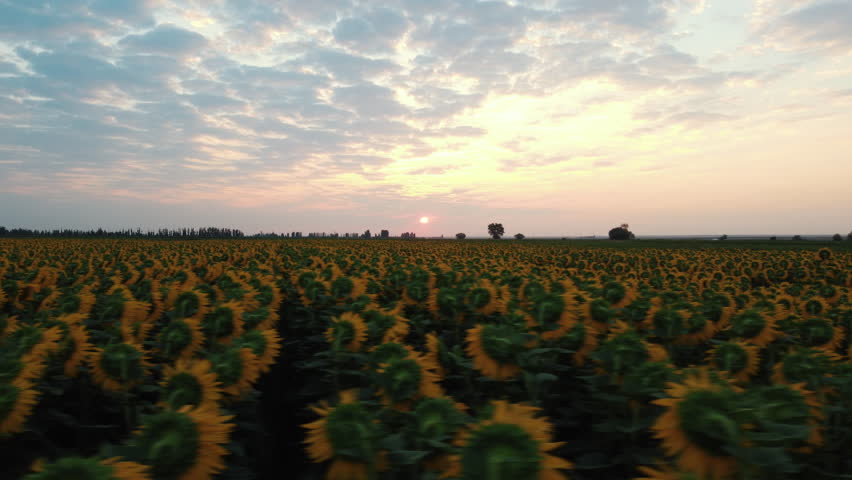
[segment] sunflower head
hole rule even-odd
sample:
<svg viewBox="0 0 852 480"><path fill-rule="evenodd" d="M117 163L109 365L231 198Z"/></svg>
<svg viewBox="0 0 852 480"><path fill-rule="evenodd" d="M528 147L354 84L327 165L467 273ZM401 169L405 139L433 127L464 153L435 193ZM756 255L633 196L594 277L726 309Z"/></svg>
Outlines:
<svg viewBox="0 0 852 480"><path fill-rule="evenodd" d="M242 307L236 302L229 302L220 305L212 309L202 320L202 330L209 345L215 342L226 342L241 334L243 330L242 315L244 311Z"/></svg>
<svg viewBox="0 0 852 480"><path fill-rule="evenodd" d="M200 348L203 341L199 325L196 320L186 319L176 319L171 321L161 329L157 337L160 345L159 348L162 354L170 361L180 357L187 357L191 356Z"/></svg>
<svg viewBox="0 0 852 480"><path fill-rule="evenodd" d="M256 356L247 348L234 346L207 355L212 369L225 392L231 395L237 396L247 391L260 375L260 366Z"/></svg>
<svg viewBox="0 0 852 480"><path fill-rule="evenodd" d="M840 340L837 330L829 319L821 317L809 317L799 322L796 329L798 334L799 339L802 345L808 347L820 347L825 346L833 349Z"/></svg>
<svg viewBox="0 0 852 480"><path fill-rule="evenodd" d="M818 260L825 261L831 259L833 253L831 249L824 247L819 249L816 253L816 257Z"/></svg>
<svg viewBox="0 0 852 480"><path fill-rule="evenodd" d="M345 391L340 393L340 401L335 407L329 407L326 403L312 409L321 415L320 419L303 426L308 430L307 446L308 453L313 462L321 462L332 459L338 459L365 465L374 462L378 453L378 441L382 434L381 427L374 419L370 412L357 398L356 391Z"/></svg>
<svg viewBox="0 0 852 480"><path fill-rule="evenodd" d="M362 317L356 313L346 312L338 317L332 319L332 324L326 331L326 338L328 342L332 344L332 348L337 351L342 350L347 350L351 352L358 352L367 338L367 326Z"/></svg>
<svg viewBox="0 0 852 480"><path fill-rule="evenodd" d="M394 342L380 344L372 350L369 355L369 362L371 366L376 366L407 358L411 352L411 348L402 344Z"/></svg>
<svg viewBox="0 0 852 480"><path fill-rule="evenodd" d="M629 369L624 376L621 386L622 391L631 396L638 397L649 397L657 395L665 389L667 384L674 380L676 375L672 366L666 362L644 362Z"/></svg>
<svg viewBox="0 0 852 480"><path fill-rule="evenodd" d="M95 379L105 388L111 390L121 390L129 388L144 380L148 364L144 352L141 348L133 344L125 343L113 343L99 350L90 357L90 361Z"/></svg>
<svg viewBox="0 0 852 480"><path fill-rule="evenodd" d="M621 376L630 368L650 360L660 360L660 354L658 346L648 344L641 337L638 332L624 325L620 325L620 331L614 331L598 348L594 355L606 372L612 375Z"/></svg>
<svg viewBox="0 0 852 480"><path fill-rule="evenodd" d="M416 422L417 433L420 438L429 440L433 442L448 442L459 430L465 422L466 417L457 404L447 397L435 397L433 398L425 398L419 401L413 411Z"/></svg>
<svg viewBox="0 0 852 480"><path fill-rule="evenodd" d="M103 460L93 458L65 457L48 464L40 465L37 472L25 476L23 480L75 480L79 479L92 480L146 480L150 478L147 466L134 462L122 461L118 458Z"/></svg>
<svg viewBox="0 0 852 480"><path fill-rule="evenodd" d="M221 416L212 409L196 409L186 406L177 411L165 410L144 418L140 429L130 441L131 450L141 463L149 465L152 478L173 480L192 478L207 478L225 468L222 458L227 452L221 445L228 442L228 434L234 425L226 423L231 417Z"/></svg>
<svg viewBox="0 0 852 480"><path fill-rule="evenodd" d="M524 479L549 478L565 478L556 470L571 468L571 464L548 453L560 444L551 442L551 427L548 420L534 416L538 409L522 405L508 403L504 401L495 401L492 405L488 417L469 427L458 441L460 453L450 471L444 474L455 475L465 480L513 478Z"/></svg>
<svg viewBox="0 0 852 480"><path fill-rule="evenodd" d="M733 341L721 343L714 347L708 354L708 362L714 367L722 371L727 372L730 376L739 380L744 381L757 373L759 359L758 354L758 347L751 346L743 342Z"/></svg>

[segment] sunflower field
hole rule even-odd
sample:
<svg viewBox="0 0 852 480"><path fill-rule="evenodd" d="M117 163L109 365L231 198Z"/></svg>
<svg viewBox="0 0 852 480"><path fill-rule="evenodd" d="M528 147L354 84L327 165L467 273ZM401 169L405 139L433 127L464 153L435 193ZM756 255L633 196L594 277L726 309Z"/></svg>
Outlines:
<svg viewBox="0 0 852 480"><path fill-rule="evenodd" d="M366 479L654 479L679 480L852 478L852 367L849 331L852 326L852 252L843 249L629 248L572 247L557 242L290 240L201 240L197 241L0 239L0 478L38 480Z"/></svg>

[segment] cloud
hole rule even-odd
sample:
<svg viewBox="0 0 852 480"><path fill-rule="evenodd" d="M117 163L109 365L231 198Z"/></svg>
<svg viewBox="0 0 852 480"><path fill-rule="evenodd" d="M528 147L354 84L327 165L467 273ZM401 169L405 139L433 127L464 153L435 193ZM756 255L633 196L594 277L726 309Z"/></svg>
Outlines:
<svg viewBox="0 0 852 480"><path fill-rule="evenodd" d="M764 19L764 25L757 31L766 46L782 51L807 52L820 51L837 55L846 55L852 52L852 3L841 0L811 2L777 16Z"/></svg>
<svg viewBox="0 0 852 480"><path fill-rule="evenodd" d="M185 55L195 53L207 45L207 38L193 31L187 30L171 24L162 24L142 35L129 35L120 40L119 44L132 51L139 52L172 55Z"/></svg>
<svg viewBox="0 0 852 480"><path fill-rule="evenodd" d="M374 53L379 52L391 52L395 50L397 43L409 28L409 21L398 12L387 8L373 10L362 17L344 18L337 23L333 30L334 39L340 44L357 51Z"/></svg>

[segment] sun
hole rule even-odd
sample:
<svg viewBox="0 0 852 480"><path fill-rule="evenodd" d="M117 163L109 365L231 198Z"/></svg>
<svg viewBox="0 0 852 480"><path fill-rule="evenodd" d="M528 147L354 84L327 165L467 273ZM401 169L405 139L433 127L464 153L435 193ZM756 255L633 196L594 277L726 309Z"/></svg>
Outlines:
<svg viewBox="0 0 852 480"><path fill-rule="evenodd" d="M428 222L430 221L429 217L424 216L419 219L419 223L424 224L430 223Z"/></svg>

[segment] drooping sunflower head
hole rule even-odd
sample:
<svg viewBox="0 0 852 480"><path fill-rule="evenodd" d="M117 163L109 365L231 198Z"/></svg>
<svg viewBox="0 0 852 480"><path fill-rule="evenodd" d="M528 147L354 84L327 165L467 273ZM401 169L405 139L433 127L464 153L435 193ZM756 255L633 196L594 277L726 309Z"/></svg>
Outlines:
<svg viewBox="0 0 852 480"><path fill-rule="evenodd" d="M108 345L101 349L96 349L89 359L92 374L96 382L105 389L115 391L126 390L142 382L147 374L146 369L149 365L147 361L145 352L137 345L123 342Z"/></svg>
<svg viewBox="0 0 852 480"><path fill-rule="evenodd" d="M207 357L211 364L212 369L221 385L224 392L232 396L238 397L248 391L260 375L260 366L256 357L249 348L232 346L223 350L210 353Z"/></svg>
<svg viewBox="0 0 852 480"><path fill-rule="evenodd" d="M274 363L279 353L280 349L281 340L276 331L271 329L265 330L252 330L245 333L234 341L235 345L240 347L249 348L257 358L260 371L263 373L267 372Z"/></svg>
<svg viewBox="0 0 852 480"><path fill-rule="evenodd" d="M833 365L840 359L837 355L823 350L807 348L799 348L788 353L781 362L776 363L773 369L772 380L778 383L796 384L803 383L810 389L819 389L825 382L826 372L831 372Z"/></svg>
<svg viewBox="0 0 852 480"><path fill-rule="evenodd" d="M16 384L8 383L0 383L0 437L4 436L4 434L15 433L22 430L27 419L30 415L37 401L38 392L32 388L31 382L17 382Z"/></svg>
<svg viewBox="0 0 852 480"><path fill-rule="evenodd" d="M357 398L357 392L350 390L340 393L338 404L332 407L325 402L311 409L322 418L302 426L308 430L306 442L308 454L313 462L318 463L333 459L337 462L341 461L353 466L353 470L363 472L368 464L375 462L379 453L378 441L382 434L381 427L375 420L371 412Z"/></svg>
<svg viewBox="0 0 852 480"><path fill-rule="evenodd" d="M467 352L473 359L474 367L484 375L495 379L502 380L512 378L520 372L518 364L520 354L526 350L531 337L522 328L512 322L502 324L481 324L469 330L467 336Z"/></svg>
<svg viewBox="0 0 852 480"><path fill-rule="evenodd" d="M231 417L223 416L213 409L194 408L185 406L177 410L164 410L143 419L141 429L129 440L134 459L149 466L152 478L168 480L199 478L208 478L224 469L223 457L228 453L223 445L227 443L233 424L227 423Z"/></svg>
<svg viewBox="0 0 852 480"><path fill-rule="evenodd" d="M332 324L326 331L325 337L335 350L347 350L351 352L358 352L367 338L367 326L362 317L356 313L346 312L332 319Z"/></svg>
<svg viewBox="0 0 852 480"><path fill-rule="evenodd" d="M749 343L760 346L764 346L773 341L776 337L778 333L775 328L775 320L765 315L763 311L752 309L748 309L732 317L730 321L730 333L734 336L742 339Z"/></svg>
<svg viewBox="0 0 852 480"><path fill-rule="evenodd" d="M730 453L730 448L742 445L744 428L737 416L740 403L739 398L740 393L719 379L710 377L705 369L688 374L683 383L673 383L666 391L668 398L651 402L666 407L666 411L660 416L652 427L654 436L662 440L662 447L667 454L676 458L681 469L694 473L700 478L722 479L733 473L737 467L737 463Z"/></svg>
<svg viewBox="0 0 852 480"><path fill-rule="evenodd" d="M790 449L799 448L806 448L807 444L818 445L821 440L818 424L823 415L819 405L810 393L803 389L801 385L780 385L757 386L746 391L742 401L746 407L742 410L748 413L748 422L750 427L746 434L752 444L763 447Z"/></svg>
<svg viewBox="0 0 852 480"><path fill-rule="evenodd" d="M68 457L63 457L51 463L40 465L37 472L25 476L23 480L147 480L152 478L146 465L134 462L124 461L119 458L113 458L101 460L96 458Z"/></svg>
<svg viewBox="0 0 852 480"><path fill-rule="evenodd" d="M649 316L651 332L653 335L667 340L671 340L687 333L686 316L686 311L669 307L665 307L654 310Z"/></svg>
<svg viewBox="0 0 852 480"><path fill-rule="evenodd" d="M671 383L676 377L675 369L667 362L644 362L629 369L624 376L621 385L621 390L630 396L639 397L651 397L659 394L665 389L667 384Z"/></svg>
<svg viewBox="0 0 852 480"><path fill-rule="evenodd" d="M211 345L216 342L224 343L228 343L234 338L242 334L243 330L243 322L242 317L244 310L242 306L237 302L232 302L234 301L215 306L202 320L202 327L207 343Z"/></svg>
<svg viewBox="0 0 852 480"><path fill-rule="evenodd" d="M215 374L212 372L210 362L205 359L191 362L179 361L174 367L166 366L161 384L162 389L160 394L164 404L175 410L187 405L194 406L215 406L221 397L221 390Z"/></svg>
<svg viewBox="0 0 852 480"><path fill-rule="evenodd" d="M801 345L808 347L825 349L831 351L837 348L843 340L843 330L834 326L831 320L823 317L807 317L796 324L796 332Z"/></svg>
<svg viewBox="0 0 852 480"><path fill-rule="evenodd" d="M549 479L566 478L557 471L573 467L570 463L548 453L562 444L551 442L551 426L547 419L536 416L537 408L500 401L494 401L489 416L467 428L457 442L460 449L459 455L453 459L445 476L456 476L465 480L484 479Z"/></svg>
<svg viewBox="0 0 852 480"><path fill-rule="evenodd" d="M416 428L419 438L429 440L433 442L448 442L456 435L465 422L466 416L458 404L448 397L437 397L431 398L427 397L419 401L413 411L416 422Z"/></svg>
<svg viewBox="0 0 852 480"><path fill-rule="evenodd" d="M189 359L203 347L204 338L200 324L197 320L191 319L174 319L164 326L157 336L160 352L170 361L178 358Z"/></svg>
<svg viewBox="0 0 852 480"><path fill-rule="evenodd" d="M394 406L407 407L407 403L421 397L435 397L442 394L442 390L439 385L440 378L435 370L435 366L426 358L415 353L410 353L407 357L393 360L381 366L378 372L381 389L387 403Z"/></svg>
<svg viewBox="0 0 852 480"><path fill-rule="evenodd" d="M733 378L741 382L748 381L749 378L757 373L759 365L759 347L747 344L741 341L730 341L717 345L708 352L708 361L710 365L719 370L726 372Z"/></svg>
<svg viewBox="0 0 852 480"><path fill-rule="evenodd" d="M617 377L623 376L629 368L648 361L660 361L666 357L665 351L658 345L648 343L642 339L638 332L624 324L618 323L608 337L597 349L593 355L600 364L602 369L606 372Z"/></svg>
<svg viewBox="0 0 852 480"><path fill-rule="evenodd" d="M372 350L369 355L369 365L372 367L377 367L380 365L407 358L414 351L408 346L400 343L392 342L380 344Z"/></svg>
<svg viewBox="0 0 852 480"><path fill-rule="evenodd" d="M201 319L208 312L209 306L209 297L200 290L192 289L186 289L179 292L174 301L172 308L176 318L186 318Z"/></svg>

